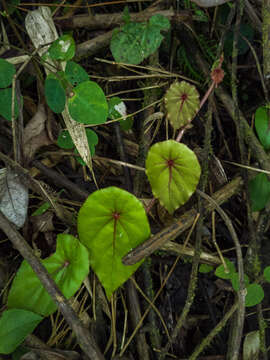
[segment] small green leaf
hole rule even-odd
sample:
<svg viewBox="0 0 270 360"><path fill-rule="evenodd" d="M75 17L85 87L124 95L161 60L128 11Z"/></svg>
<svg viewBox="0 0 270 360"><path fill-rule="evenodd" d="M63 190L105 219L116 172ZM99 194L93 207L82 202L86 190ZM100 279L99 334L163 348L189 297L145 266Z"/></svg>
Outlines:
<svg viewBox="0 0 270 360"><path fill-rule="evenodd" d="M112 119L116 119L126 115L126 109L124 102L118 97L113 97L109 99L108 104L108 118ZM124 105L122 105L123 103Z"/></svg>
<svg viewBox="0 0 270 360"><path fill-rule="evenodd" d="M75 54L75 42L71 35L64 35L60 37L50 46L50 47L48 51L49 56L54 60L65 61L67 61L73 58Z"/></svg>
<svg viewBox="0 0 270 360"><path fill-rule="evenodd" d="M57 144L60 148L65 149L72 149L74 148L74 144L72 139L68 131L69 130L62 130L57 139Z"/></svg>
<svg viewBox="0 0 270 360"><path fill-rule="evenodd" d="M2 316L0 318L0 354L9 354L13 352L35 328L43 318L39 315L27 310L21 309L11 309L3 312Z"/></svg>
<svg viewBox="0 0 270 360"><path fill-rule="evenodd" d="M227 266L227 271L225 270L224 265L221 265L216 268L215 275L220 278L225 279L231 279L233 275L236 271L235 266L230 260L226 259L224 259Z"/></svg>
<svg viewBox="0 0 270 360"><path fill-rule="evenodd" d="M250 307L254 306L258 304L263 300L264 296L264 291L262 287L258 284L254 283L256 284L251 284L247 286L247 294L245 300L245 305L246 307Z"/></svg>
<svg viewBox="0 0 270 360"><path fill-rule="evenodd" d="M70 298L78 290L89 271L89 264L88 251L73 235L62 234L57 235L57 246L55 254L41 261L65 297ZM17 308L29 310L41 315L47 316L53 313L58 308L55 304L28 263L24 259L13 281L9 294L7 304L9 308Z"/></svg>
<svg viewBox="0 0 270 360"><path fill-rule="evenodd" d="M12 89L10 88L6 88L8 89L4 89L0 90L0 115L1 115L10 122L12 119ZM16 95L15 98L15 106L14 110L15 120L18 116L19 110Z"/></svg>
<svg viewBox="0 0 270 360"><path fill-rule="evenodd" d="M48 202L46 202L43 204L37 209L33 212L31 216L37 216L41 215L47 211L51 206L52 205Z"/></svg>
<svg viewBox="0 0 270 360"><path fill-rule="evenodd" d="M270 110L266 107L260 107L256 110L255 117L255 127L259 138L261 143L266 150L270 150L270 119L269 112Z"/></svg>
<svg viewBox="0 0 270 360"><path fill-rule="evenodd" d="M176 130L186 125L191 122L194 117L199 109L200 103L199 94L195 86L188 83L184 81L173 83L167 91L165 95L165 104L167 111L169 120L173 128Z"/></svg>
<svg viewBox="0 0 270 360"><path fill-rule="evenodd" d="M131 266L126 266L122 264L122 257L126 255L131 249L137 246L147 239L150 235L150 229L147 217L144 209L141 203L136 197L124 190L114 187L109 187L95 192L91 194L81 208L78 215L78 230L80 241L89 249L90 264L104 287L108 298L110 298L113 292L126 281L139 266L141 262Z"/></svg>
<svg viewBox="0 0 270 360"><path fill-rule="evenodd" d="M239 291L240 287L239 276L240 275L236 272L232 274L231 279L232 286L235 291ZM249 278L245 273L244 275L244 281L246 288L249 284Z"/></svg>
<svg viewBox="0 0 270 360"><path fill-rule="evenodd" d="M117 119L121 117L124 117L124 119L119 120L120 128L124 131L130 130L132 128L133 122L133 117L131 116L127 116L127 111L125 103L118 97L112 97L108 102L109 110L108 117L111 119Z"/></svg>
<svg viewBox="0 0 270 360"><path fill-rule="evenodd" d="M164 37L160 33L160 31L169 29L170 25L169 21L161 15L154 15L149 21L149 23L141 23L129 22L124 25L120 30L118 29L114 32L111 41L110 48L114 58L118 62L122 62L134 64L138 64L158 49Z"/></svg>
<svg viewBox="0 0 270 360"><path fill-rule="evenodd" d="M56 77L54 74L49 74L51 75L48 75L45 81L45 94L46 100L48 105L54 113L60 113L64 110L66 101L66 96L65 91L61 83Z"/></svg>
<svg viewBox="0 0 270 360"><path fill-rule="evenodd" d="M268 267L265 267L264 272L264 277L267 282L270 282L270 266L266 266Z"/></svg>
<svg viewBox="0 0 270 360"><path fill-rule="evenodd" d="M257 174L252 180L249 181L249 190L251 202L251 208L253 212L259 211L261 210L266 206L270 199L270 183L268 179L266 174L262 173Z"/></svg>
<svg viewBox="0 0 270 360"><path fill-rule="evenodd" d="M151 147L148 153L146 161L146 173L152 188L153 195L160 200L161 204L165 206L169 213L173 213L176 209L185 203L191 196L195 190L199 180L201 171L199 163L196 156L193 151L189 149L186 145L177 142L173 140L166 141L157 143Z"/></svg>
<svg viewBox="0 0 270 360"><path fill-rule="evenodd" d="M66 65L65 72L67 80L74 86L76 86L85 81L89 81L89 77L86 71L78 64L72 61L68 61Z"/></svg>
<svg viewBox="0 0 270 360"><path fill-rule="evenodd" d="M75 121L85 124L101 124L105 123L108 115L108 105L103 91L96 82L89 81L85 81L73 89L74 95L68 101L68 106L70 114Z"/></svg>
<svg viewBox="0 0 270 360"><path fill-rule="evenodd" d="M212 265L204 264L200 264L199 271L201 273L208 273L212 271L214 269Z"/></svg>
<svg viewBox="0 0 270 360"><path fill-rule="evenodd" d="M16 71L15 68L15 66L7 61L1 58L0 59L0 88L4 88L10 86L12 83L13 77Z"/></svg>

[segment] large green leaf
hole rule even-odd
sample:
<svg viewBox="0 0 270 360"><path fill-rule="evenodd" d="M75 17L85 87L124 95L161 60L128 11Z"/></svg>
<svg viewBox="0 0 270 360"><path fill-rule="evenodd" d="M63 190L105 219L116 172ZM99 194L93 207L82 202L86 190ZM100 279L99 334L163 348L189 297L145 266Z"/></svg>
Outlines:
<svg viewBox="0 0 270 360"><path fill-rule="evenodd" d="M186 125L191 122L193 118L196 114L199 109L200 102L199 98L199 94L195 86L188 83L184 81L173 83L167 91L165 95L165 104L167 111L169 120L172 126L176 130Z"/></svg>
<svg viewBox="0 0 270 360"><path fill-rule="evenodd" d="M266 107L260 107L256 110L255 117L255 127L259 138L261 143L266 150L270 150L270 118L269 113L270 115L270 110Z"/></svg>
<svg viewBox="0 0 270 360"><path fill-rule="evenodd" d="M160 14L151 17L148 23L141 23L129 22L120 29L114 32L111 41L110 48L114 58L118 62L122 62L134 64L138 64L158 49L164 37L160 33L161 30L168 30L170 26L169 20Z"/></svg>
<svg viewBox="0 0 270 360"><path fill-rule="evenodd" d="M95 192L91 194L81 208L78 215L78 230L80 241L88 248L90 257L90 264L104 286L108 299L116 289L128 279L135 270L139 267L140 263L130 266L123 265L121 259L132 249L147 239L150 235L150 229L145 211L141 203L136 197L124 190L114 187L109 187Z"/></svg>
<svg viewBox="0 0 270 360"><path fill-rule="evenodd" d="M86 81L73 88L74 95L68 99L68 106L69 112L72 118L76 121L85 124L100 124L105 123L108 115L108 106L105 95L103 91L97 83L90 81Z"/></svg>
<svg viewBox="0 0 270 360"><path fill-rule="evenodd" d="M63 294L68 298L74 295L89 272L89 264L88 251L73 235L61 234L57 236L57 248L55 254L41 261L50 274ZM8 298L8 308L17 308L26 309L42 315L47 316L55 311L57 307L28 263L24 260L21 265L13 282Z"/></svg>
<svg viewBox="0 0 270 360"><path fill-rule="evenodd" d="M0 354L9 354L15 350L17 346L19 346L23 342L27 335L31 333L43 318L39 315L27 310L19 309L5 310L0 318Z"/></svg>
<svg viewBox="0 0 270 360"><path fill-rule="evenodd" d="M66 96L64 88L61 83L61 81L53 74L49 74L51 75L48 75L45 81L45 95L48 106L50 107L52 111L56 113L60 113L64 110L66 101Z"/></svg>
<svg viewBox="0 0 270 360"><path fill-rule="evenodd" d="M270 183L268 179L266 174L262 173L257 174L252 180L249 181L249 188L251 203L252 211L254 212L262 210L267 204L269 202L270 198Z"/></svg>
<svg viewBox="0 0 270 360"><path fill-rule="evenodd" d="M186 145L177 142L173 140L166 141L157 143L150 148L146 161L146 173L152 188L152 192L160 201L170 213L172 213L189 199L195 190L199 180L201 171L199 163L196 156L193 151L189 149Z"/></svg>
<svg viewBox="0 0 270 360"><path fill-rule="evenodd" d="M69 60L73 58L75 54L75 42L71 35L64 35L60 37L50 46L50 47L48 51L49 56L54 60L65 61Z"/></svg>
<svg viewBox="0 0 270 360"><path fill-rule="evenodd" d="M0 115L1 115L10 122L12 119L12 89L10 88L6 88L8 89L1 89L0 92ZM15 106L14 110L15 120L18 116L19 108L18 109L18 104L16 96L15 97Z"/></svg>
<svg viewBox="0 0 270 360"><path fill-rule="evenodd" d="M15 71L15 66L4 59L1 59L0 57L0 88L4 88L10 85L11 85Z"/></svg>

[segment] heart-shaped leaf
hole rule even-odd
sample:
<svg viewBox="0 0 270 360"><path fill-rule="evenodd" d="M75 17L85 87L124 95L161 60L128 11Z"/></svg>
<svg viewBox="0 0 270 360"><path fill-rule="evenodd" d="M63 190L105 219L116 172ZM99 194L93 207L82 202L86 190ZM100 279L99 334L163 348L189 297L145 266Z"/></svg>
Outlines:
<svg viewBox="0 0 270 360"><path fill-rule="evenodd" d="M54 60L65 61L69 60L73 58L75 54L75 42L71 35L64 35L60 37L50 46L50 47L48 51L49 56Z"/></svg>
<svg viewBox="0 0 270 360"><path fill-rule="evenodd" d="M65 71L66 79L74 86L76 86L83 82L84 82L89 80L89 77L86 71L78 64L72 61L68 61L66 65Z"/></svg>
<svg viewBox="0 0 270 360"><path fill-rule="evenodd" d="M263 209L269 201L270 199L270 183L268 179L266 174L262 173L256 175L253 179L249 181L249 188L251 203L251 207L253 212L259 211Z"/></svg>
<svg viewBox="0 0 270 360"><path fill-rule="evenodd" d="M126 255L131 249L137 246L147 239L150 235L150 229L145 211L141 203L136 197L124 190L114 187L111 187L96 191L90 195L81 208L78 215L78 230L80 241L89 249L90 264L104 287L108 298L110 298L113 292L128 279L141 263L130 266L126 266L122 264L122 257Z"/></svg>
<svg viewBox="0 0 270 360"><path fill-rule="evenodd" d="M189 199L195 190L199 180L201 171L200 165L194 152L185 145L172 140L157 143L150 148L146 161L146 173L152 188L153 194L160 200L161 204L165 206L169 213L172 213Z"/></svg>
<svg viewBox="0 0 270 360"><path fill-rule="evenodd" d="M4 311L0 319L0 354L9 354L13 352L16 348L18 346L23 342L27 335L31 333L43 318L39 315L29 311L21 309L13 309Z"/></svg>
<svg viewBox="0 0 270 360"><path fill-rule="evenodd" d="M56 113L60 113L64 110L66 101L66 96L64 88L61 83L59 79L53 74L49 74L51 75L48 75L45 81L45 95L48 106L50 107L52 111Z"/></svg>
<svg viewBox="0 0 270 360"><path fill-rule="evenodd" d="M199 94L195 86L188 83L184 81L173 83L167 91L165 95L165 104L167 111L168 115L167 115L172 127L176 130L186 125L191 122L193 118L199 109L200 102L199 98Z"/></svg>
<svg viewBox="0 0 270 360"><path fill-rule="evenodd" d="M264 296L264 291L261 285L255 283L247 286L247 294L245 300L245 306L248 307L254 306L258 304L263 300Z"/></svg>
<svg viewBox="0 0 270 360"><path fill-rule="evenodd" d="M260 107L256 110L255 117L255 127L259 138L261 143L266 150L270 150L270 115L270 110L266 107Z"/></svg>
<svg viewBox="0 0 270 360"><path fill-rule="evenodd" d="M227 269L225 269L224 265L220 265L216 268L215 273L216 276L222 279L231 279L236 272L235 265L228 259L224 259L227 266Z"/></svg>
<svg viewBox="0 0 270 360"><path fill-rule="evenodd" d="M55 254L41 261L56 283L58 287L68 299L78 290L89 271L89 259L87 249L76 238L71 235L65 234L59 234L57 237L57 246ZM29 310L41 315L47 316L53 313L58 308L55 304L28 263L24 260L21 265L12 284L11 289L9 293L7 306L10 308L17 308Z"/></svg>
<svg viewBox="0 0 270 360"><path fill-rule="evenodd" d="M8 89L1 89L0 92L0 115L1 115L10 122L12 119L12 89L10 88L6 88ZM15 95L15 106L14 110L15 120L18 116L19 110L18 105L17 98Z"/></svg>
<svg viewBox="0 0 270 360"><path fill-rule="evenodd" d="M62 130L57 139L57 144L60 148L65 149L73 149L74 147L75 146L71 137L68 130Z"/></svg>
<svg viewBox="0 0 270 360"><path fill-rule="evenodd" d="M68 106L69 112L72 118L76 121L85 124L100 124L105 123L108 115L108 106L105 95L103 91L97 83L90 81L86 81L73 88L74 95L68 99Z"/></svg>
<svg viewBox="0 0 270 360"><path fill-rule="evenodd" d="M158 49L164 37L160 33L161 30L168 30L170 26L169 20L165 17L159 14L151 17L149 23L141 23L129 22L120 29L114 32L111 41L110 48L114 58L118 62L123 62L133 64L138 64Z"/></svg>
<svg viewBox="0 0 270 360"><path fill-rule="evenodd" d="M11 85L13 77L15 73L15 66L4 59L1 59L0 57L0 88L4 88Z"/></svg>

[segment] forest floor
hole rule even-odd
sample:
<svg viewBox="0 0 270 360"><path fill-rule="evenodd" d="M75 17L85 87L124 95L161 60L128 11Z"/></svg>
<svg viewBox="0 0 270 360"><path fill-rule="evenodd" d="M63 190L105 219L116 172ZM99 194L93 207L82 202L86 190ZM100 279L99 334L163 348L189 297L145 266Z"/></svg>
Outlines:
<svg viewBox="0 0 270 360"><path fill-rule="evenodd" d="M0 176L0 209L7 217L0 216L0 312L9 309L9 291L23 259L27 259L36 271L40 259L48 258L55 252L58 234L71 234L77 238L76 216L87 197L98 189L117 187L134 195L144 205L153 238L128 256L130 262L146 259L131 277L114 291L109 300L93 268L69 303L43 319L35 329L11 355L0 355L0 359L106 359L202 359L206 360L267 359L270 342L268 326L270 291L266 273L270 264L269 227L269 182L270 160L267 151L270 147L268 104L268 82L270 71L269 9L257 0L231 2L215 7L203 8L188 0L174 1L63 1L17 2L16 10L6 17L4 12L11 1L5 0L0 4L2 33L0 40L1 58L8 60L24 55L32 56L15 64L17 74L15 94L24 98L18 118L12 122L5 119L0 99L0 154L1 168L7 168L10 174L17 174L26 189L26 204L19 206L9 193L13 213L20 206L25 218L22 225L15 228L4 210L3 193L19 191L16 184L8 183L7 174ZM46 103L44 63L36 51L25 26L25 17L42 4L48 5L59 36L67 33L74 38L76 46L74 61L83 67L90 79L98 84L108 100L117 96L125 104L128 117L119 121L110 121L91 127L99 139L90 166L86 166L74 148L60 148L58 136L67 126L63 114L53 112ZM175 139L190 148L200 163L201 173L199 182L191 189L183 204L168 212L159 200L144 170L147 157L152 145ZM156 50L137 64L117 61L111 53L113 30L125 25L123 21L149 24L149 19L158 13L170 21L170 28L160 31L164 39ZM189 119L177 127L173 123L174 113L169 114L165 100L171 85L182 81L189 83L198 92L201 105ZM137 55L131 43L122 43L124 60ZM5 337L0 319L0 350ZM26 281L21 292L25 295L32 285ZM212 75L218 67L222 77L217 81ZM84 326L76 327L79 316ZM181 107L183 96L175 102ZM77 138L78 143L85 144L84 139ZM170 196L177 198L177 191ZM45 204L44 212L40 207Z"/></svg>

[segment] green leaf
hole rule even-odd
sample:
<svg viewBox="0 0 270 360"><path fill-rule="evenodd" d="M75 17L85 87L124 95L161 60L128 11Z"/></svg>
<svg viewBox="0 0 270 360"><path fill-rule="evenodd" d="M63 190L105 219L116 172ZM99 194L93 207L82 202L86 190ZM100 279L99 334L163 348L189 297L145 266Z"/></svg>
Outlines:
<svg viewBox="0 0 270 360"><path fill-rule="evenodd" d="M12 89L10 88L6 88L8 89L4 89L0 90L0 115L1 115L10 122L12 119ZM15 98L15 106L14 110L15 120L18 116L19 110L16 95Z"/></svg>
<svg viewBox="0 0 270 360"><path fill-rule="evenodd" d="M52 205L48 202L43 203L38 209L37 209L33 212L31 216L37 216L41 215L47 211L51 206Z"/></svg>
<svg viewBox="0 0 270 360"><path fill-rule="evenodd" d="M245 305L246 307L250 307L254 306L258 304L263 300L264 296L264 291L262 287L258 284L251 284L247 286L247 294L245 300Z"/></svg>
<svg viewBox="0 0 270 360"><path fill-rule="evenodd" d="M62 130L57 139L57 144L60 148L65 149L72 149L74 148L74 144L72 139L68 131L69 130Z"/></svg>
<svg viewBox="0 0 270 360"><path fill-rule="evenodd" d="M189 199L195 190L199 180L201 171L199 163L196 156L193 151L189 149L186 145L177 142L173 140L166 141L157 143L151 147L148 153L146 161L146 173L152 188L152 191L155 197L159 199L162 205L167 209L169 213L172 213Z"/></svg>
<svg viewBox="0 0 270 360"><path fill-rule="evenodd" d="M243 55L249 50L249 46L248 44L242 36L243 36L248 39L248 40L251 44L253 41L254 36L254 32L253 28L250 24L246 24L242 23L241 25L240 23L240 34L238 42L238 55ZM232 56L233 42L234 35L235 31L235 27L233 25L231 29L227 34L225 40L224 47L224 51L226 56Z"/></svg>
<svg viewBox="0 0 270 360"><path fill-rule="evenodd" d="M108 118L112 119L116 119L126 115L126 108L124 102L118 97L113 97L108 100Z"/></svg>
<svg viewBox="0 0 270 360"><path fill-rule="evenodd" d="M114 32L111 41L110 48L114 58L118 62L122 62L134 64L138 64L158 49L164 37L160 33L160 31L169 29L170 25L169 21L161 15L156 15L149 19L149 24L143 23L128 22L121 29Z"/></svg>
<svg viewBox="0 0 270 360"><path fill-rule="evenodd" d="M258 330L254 331L253 331L246 334L243 345L243 360L259 360L260 348L260 334Z"/></svg>
<svg viewBox="0 0 270 360"><path fill-rule="evenodd" d="M251 202L251 208L253 212L259 211L261 210L266 206L270 199L270 183L268 179L266 174L262 173L257 174L252 180L249 181L249 190Z"/></svg>
<svg viewBox="0 0 270 360"><path fill-rule="evenodd" d="M265 267L264 272L264 277L267 282L270 282L270 266L266 266L268 267Z"/></svg>
<svg viewBox="0 0 270 360"><path fill-rule="evenodd" d="M111 119L117 119L121 117L124 117L124 119L119 120L120 128L124 131L126 131L131 129L133 124L133 117L131 116L127 116L127 111L125 103L118 97L114 97L110 99L109 99L108 103L109 109L108 117Z"/></svg>
<svg viewBox="0 0 270 360"><path fill-rule="evenodd" d="M0 318L0 354L9 354L14 351L35 328L43 318L39 315L27 310L19 309L11 309L3 312L2 316Z"/></svg>
<svg viewBox="0 0 270 360"><path fill-rule="evenodd" d="M64 35L60 37L49 47L48 54L53 60L66 61L67 61L73 58L75 54L75 42L71 35Z"/></svg>
<svg viewBox="0 0 270 360"><path fill-rule="evenodd" d="M15 66L7 61L1 58L0 59L0 88L4 88L10 86L12 83L13 77L16 71L15 68Z"/></svg>
<svg viewBox="0 0 270 360"><path fill-rule="evenodd" d="M213 266L212 265L204 264L200 264L199 268L199 272L202 273L208 273L212 271L213 270Z"/></svg>
<svg viewBox="0 0 270 360"><path fill-rule="evenodd" d="M232 274L231 279L232 286L235 291L239 291L240 287L239 276L240 275L236 272ZM245 273L244 275L244 281L246 288L249 284L249 278Z"/></svg>
<svg viewBox="0 0 270 360"><path fill-rule="evenodd" d="M167 111L169 120L173 128L176 130L186 125L191 122L194 117L199 109L200 103L199 94L195 86L188 83L184 81L173 83L167 91L165 95L165 104Z"/></svg>
<svg viewBox="0 0 270 360"><path fill-rule="evenodd" d="M266 150L270 150L270 124L269 109L266 107L260 107L256 110L255 117L255 127L260 141L263 146Z"/></svg>
<svg viewBox="0 0 270 360"><path fill-rule="evenodd" d="M86 71L78 64L72 61L68 61L66 65L65 72L67 80L74 86L76 86L83 82L88 81L89 79L89 77Z"/></svg>
<svg viewBox="0 0 270 360"><path fill-rule="evenodd" d="M150 229L147 217L144 209L141 203L136 197L124 190L114 187L109 187L95 192L91 194L81 208L78 215L78 230L80 241L88 248L90 257L90 264L104 287L108 298L110 298L113 292L129 278L136 269L140 266L141 262L131 266L126 266L122 264L122 257L126 255L131 249L137 246L147 239L150 235Z"/></svg>
<svg viewBox="0 0 270 360"><path fill-rule="evenodd" d="M78 290L89 271L89 264L88 251L73 235L61 234L57 236L57 246L55 254L41 261L56 283L58 287L68 299ZM7 304L9 308L19 308L29 310L42 315L47 316L53 313L57 308L55 304L28 263L24 260L21 265L12 284L9 294Z"/></svg>
<svg viewBox="0 0 270 360"><path fill-rule="evenodd" d="M51 75L48 75L45 81L45 94L46 100L48 105L54 113L60 113L64 110L66 101L66 96L64 88L61 83L56 77L54 74L49 74Z"/></svg>
<svg viewBox="0 0 270 360"><path fill-rule="evenodd" d="M236 273L235 265L229 260L228 259L224 259L227 266L227 271L225 271L224 265L221 265L216 268L215 275L220 278L225 279L231 279L234 273Z"/></svg>
<svg viewBox="0 0 270 360"><path fill-rule="evenodd" d="M68 99L68 106L70 114L75 121L85 124L101 124L105 123L108 115L108 105L103 91L96 82L89 81L85 81L73 89L74 94L75 95Z"/></svg>

